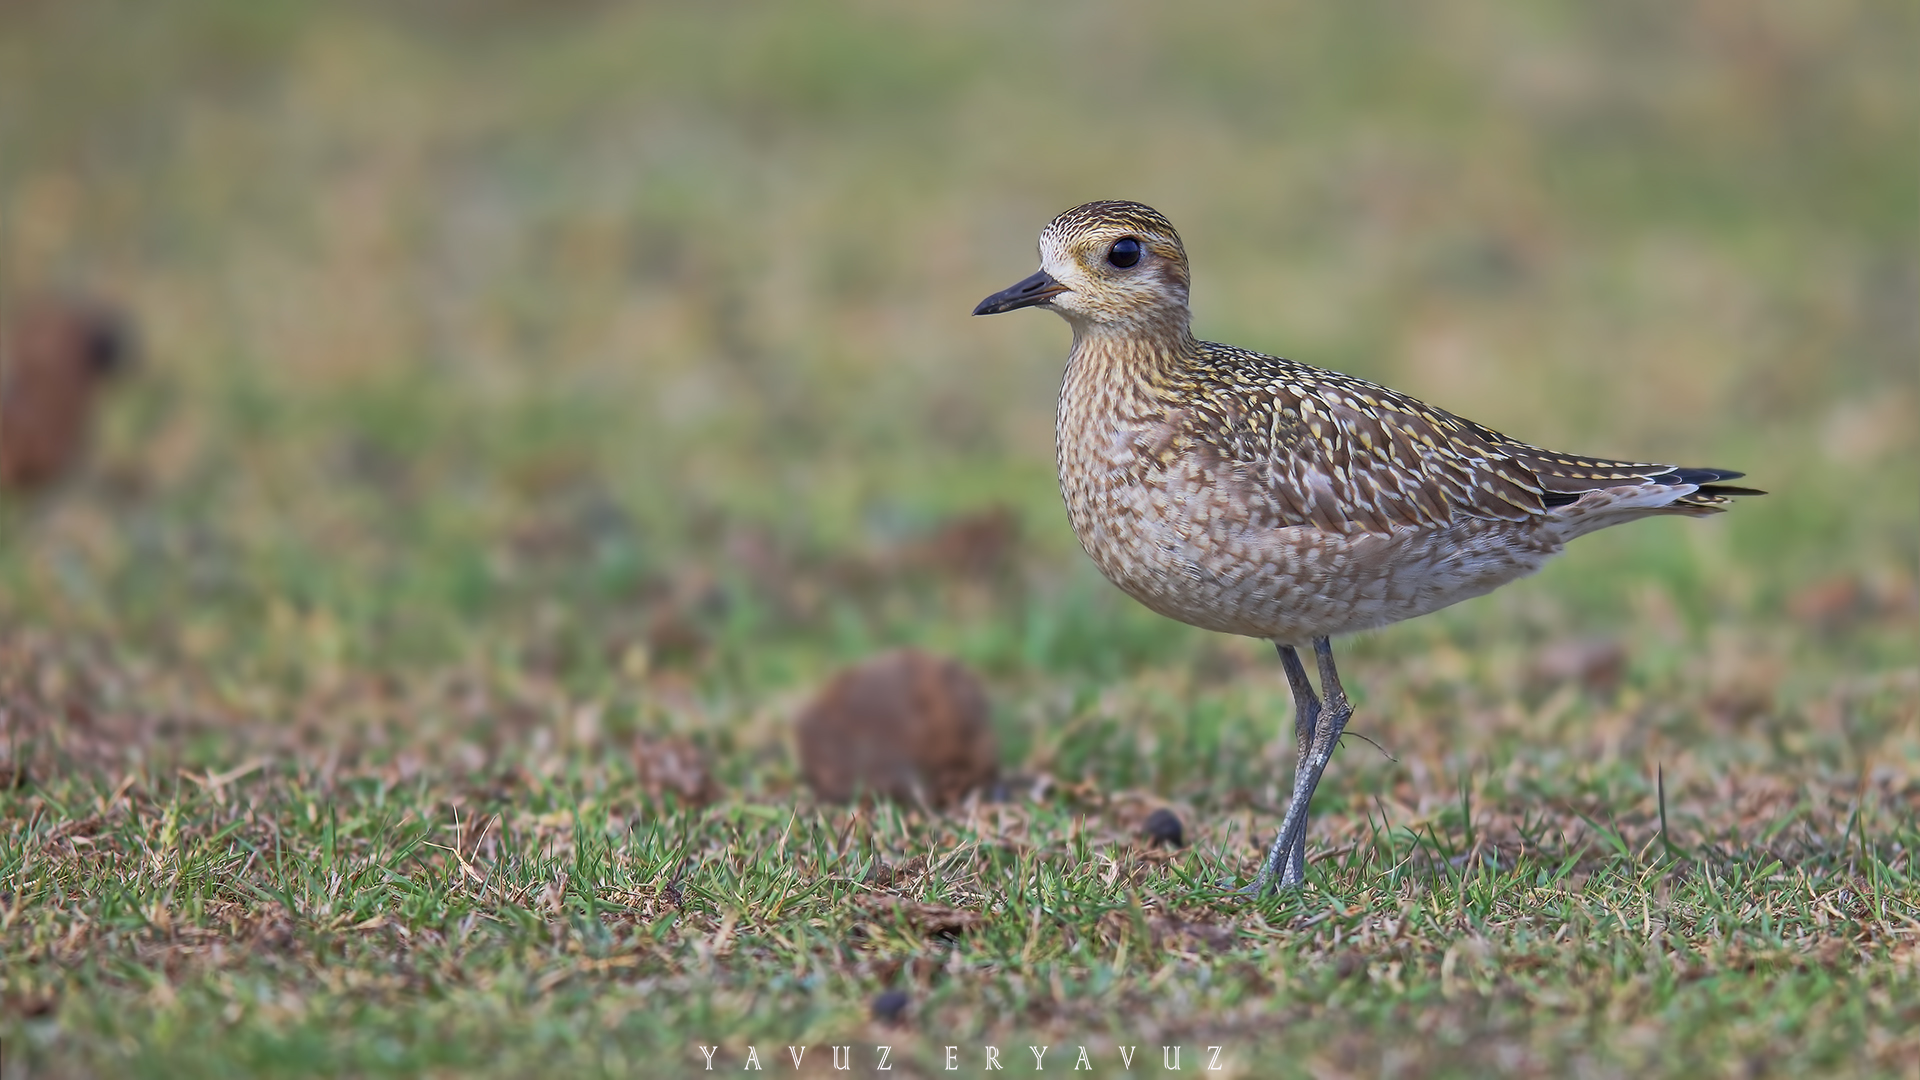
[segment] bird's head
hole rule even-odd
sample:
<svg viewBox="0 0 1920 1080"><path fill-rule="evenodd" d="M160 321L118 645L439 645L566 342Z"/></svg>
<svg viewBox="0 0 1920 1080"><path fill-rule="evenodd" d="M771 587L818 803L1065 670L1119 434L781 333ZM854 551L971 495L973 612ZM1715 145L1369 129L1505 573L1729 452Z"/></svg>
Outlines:
<svg viewBox="0 0 1920 1080"><path fill-rule="evenodd" d="M1039 242L1041 268L1036 274L980 302L973 314L993 314L1030 306L1048 307L1069 320L1078 335L1093 333L1187 333L1189 274L1184 248L1171 222L1152 208L1131 201L1098 201L1084 204L1060 214L1042 230Z"/></svg>

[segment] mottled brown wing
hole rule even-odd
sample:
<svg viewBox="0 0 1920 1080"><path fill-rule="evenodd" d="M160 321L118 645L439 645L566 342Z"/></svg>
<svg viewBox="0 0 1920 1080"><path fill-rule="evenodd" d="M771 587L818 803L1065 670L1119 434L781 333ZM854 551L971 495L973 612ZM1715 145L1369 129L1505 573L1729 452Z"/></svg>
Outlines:
<svg viewBox="0 0 1920 1080"><path fill-rule="evenodd" d="M1213 366L1234 374L1185 400L1205 403L1189 410L1194 437L1228 458L1263 490L1280 525L1307 525L1341 534L1438 525L1461 516L1518 521L1544 512L1543 488L1511 451L1514 444L1492 431L1371 383L1235 349L1234 364Z"/></svg>
<svg viewBox="0 0 1920 1080"><path fill-rule="evenodd" d="M1233 464L1234 471L1258 482L1279 525L1307 525L1344 534L1404 527L1433 527L1462 517L1519 522L1574 502L1589 491L1637 485L1694 485L1699 489L1674 500L1673 512L1712 512L1734 496L1763 494L1757 490L1721 483L1742 476L1739 472L1618 461L1558 453L1527 444L1403 394L1360 379L1230 347L1202 344L1204 379L1179 388L1192 440Z"/></svg>
<svg viewBox="0 0 1920 1080"><path fill-rule="evenodd" d="M1530 471L1516 459L1497 433L1370 384L1325 383L1302 397L1300 407L1305 433L1293 455L1295 476L1319 493L1331 492L1336 506L1350 510L1348 517L1359 528L1382 532L1388 526L1430 526L1462 517L1518 521L1543 513L1542 490Z"/></svg>

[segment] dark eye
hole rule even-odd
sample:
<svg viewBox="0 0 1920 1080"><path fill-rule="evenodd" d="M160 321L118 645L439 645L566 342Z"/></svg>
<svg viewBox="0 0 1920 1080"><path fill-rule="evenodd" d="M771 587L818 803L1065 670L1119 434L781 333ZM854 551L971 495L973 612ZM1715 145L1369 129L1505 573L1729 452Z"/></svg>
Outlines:
<svg viewBox="0 0 1920 1080"><path fill-rule="evenodd" d="M1112 265L1122 268L1128 268L1138 264L1143 250L1141 243L1136 238L1127 237L1116 241L1109 251L1108 260Z"/></svg>

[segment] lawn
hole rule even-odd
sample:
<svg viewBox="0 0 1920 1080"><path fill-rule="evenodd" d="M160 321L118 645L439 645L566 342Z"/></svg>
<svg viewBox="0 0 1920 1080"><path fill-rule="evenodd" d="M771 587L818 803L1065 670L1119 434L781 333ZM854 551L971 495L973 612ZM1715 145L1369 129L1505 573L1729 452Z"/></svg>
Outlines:
<svg viewBox="0 0 1920 1080"><path fill-rule="evenodd" d="M832 1076L837 1045L856 1072L963 1073L1072 1070L1083 1047L1094 1075L1195 1071L1260 1076L1912 1076L1920 1071L1920 254L1912 13L1870 3L1053 4L188 3L132 6L79 1L0 9L0 300L57 285L110 295L138 318L144 361L107 402L92 459L61 491L0 503L0 1058L8 1076L504 1075L669 1076L747 1069ZM1292 783L1291 703L1270 647L1161 620L1105 584L1074 543L1052 475L1052 412L1069 332L1049 315L970 320L973 303L1032 271L1034 235L1054 212L1093 197L1138 198L1168 213L1192 255L1198 333L1383 381L1521 438L1574 451L1742 469L1770 494L1708 521L1656 520L1586 538L1537 579L1339 647L1358 713L1317 797L1308 888L1256 902L1231 891L1257 868ZM820 803L799 776L791 720L836 669L901 644L960 658L986 681L1006 779L948 811ZM987 514L1018 527L961 558L940 541ZM1140 825L1163 806L1185 823L1186 847L1153 847Z"/></svg>

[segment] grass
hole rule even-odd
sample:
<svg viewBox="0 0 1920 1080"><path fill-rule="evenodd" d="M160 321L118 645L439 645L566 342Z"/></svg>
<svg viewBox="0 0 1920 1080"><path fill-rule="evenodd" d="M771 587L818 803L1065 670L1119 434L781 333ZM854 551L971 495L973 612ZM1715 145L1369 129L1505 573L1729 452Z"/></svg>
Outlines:
<svg viewBox="0 0 1920 1080"><path fill-rule="evenodd" d="M1912 96L1904 66L1911 17L1854 4L1315 6L777 6L289 5L200 1L159 14L85 3L15 6L0 24L0 286L87 285L124 300L145 329L148 363L109 405L94 461L64 492L0 508L0 1053L11 1075L673 1075L759 1063L831 1074L831 1046L892 1047L893 1074L978 1073L992 1044L1009 1071L1068 1069L1083 1045L1100 1075L1156 1070L1175 1044L1189 1072L1217 1044L1228 1075L1911 1075L1920 1065L1920 634ZM1076 551L1051 478L1051 409L1066 332L1045 318L967 321L974 301L1028 272L1037 226L1075 201L1119 194L1165 209L1194 252L1200 332L1384 380L1524 438L1580 450L1742 468L1773 494L1708 522L1657 521L1590 537L1534 581L1340 647L1357 719L1321 790L1307 891L1256 903L1221 890L1256 866L1290 779L1289 702L1268 648L1175 626L1119 597ZM818 805L798 781L788 722L836 666L901 643L957 655L988 680L1010 779L1004 796L943 813ZM999 505L1020 523L1017 542L963 565L915 558L953 519ZM654 761L666 745L695 751L716 796L691 798ZM1148 848L1138 825L1161 805L1183 818L1189 847ZM886 989L908 994L897 1022L872 1014Z"/></svg>

